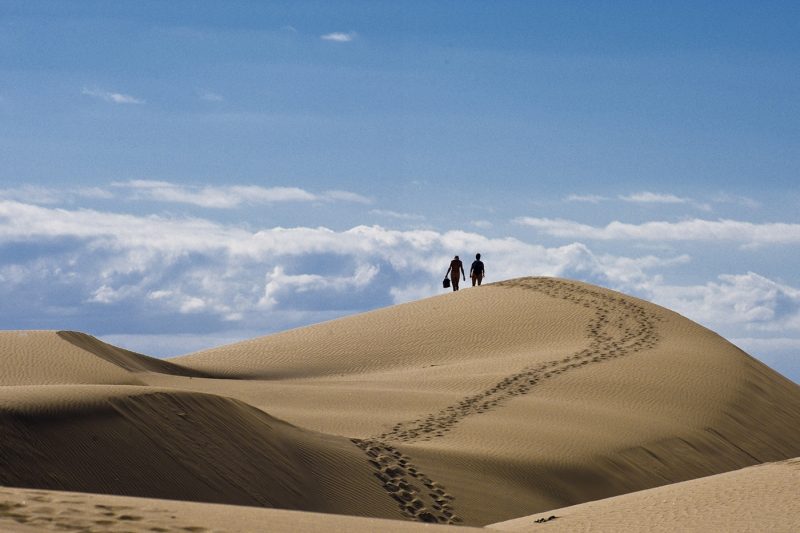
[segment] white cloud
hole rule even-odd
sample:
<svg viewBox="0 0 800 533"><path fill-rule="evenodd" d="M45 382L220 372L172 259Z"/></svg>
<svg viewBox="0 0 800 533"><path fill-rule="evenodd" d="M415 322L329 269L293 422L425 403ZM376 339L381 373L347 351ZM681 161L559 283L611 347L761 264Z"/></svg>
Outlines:
<svg viewBox="0 0 800 533"><path fill-rule="evenodd" d="M357 290L372 282L380 269L376 265L368 264L360 264L350 276L326 276L318 274L310 274L290 275L286 273L283 267L277 265L266 277L266 282L263 295L258 303L259 307L273 308L279 303L279 299L283 296L291 297L292 294L324 290L330 290L340 293L347 290Z"/></svg>
<svg viewBox="0 0 800 533"><path fill-rule="evenodd" d="M68 203L73 201L77 198L104 199L108 199L113 198L113 193L99 187L83 187L62 189L56 188L28 185L24 185L19 187L0 189L0 199L13 200L42 205L54 205Z"/></svg>
<svg viewBox="0 0 800 533"><path fill-rule="evenodd" d="M243 205L253 205L288 202L339 201L362 203L371 203L370 199L358 194L346 191L330 191L320 194L315 194L297 187L264 187L251 185L215 186L192 187L163 181L147 180L133 180L126 182L117 182L112 185L131 191L133 199L189 204L207 208L224 209L234 208Z"/></svg>
<svg viewBox="0 0 800 533"><path fill-rule="evenodd" d="M553 275L590 279L608 284L642 279L649 268L668 266L670 259L650 256L631 258L596 254L580 243L548 248L510 238L494 239L464 231L439 232L428 230L397 231L377 226L358 226L342 232L324 228L271 228L251 231L198 218L132 215L88 210L55 209L9 201L0 201L0 242L69 242L78 265L70 267L87 286L82 300L108 304L125 301L145 301L182 312L203 311L226 319L277 302L291 302L291 298L275 296L317 291L323 294L344 294L354 297L380 275L390 276L381 287L385 298L392 298L391 289L424 284L424 280L442 277L451 256L457 253L469 257L480 251L486 260L488 281L527 275ZM62 256L46 264L47 273L67 266ZM264 272L272 273L265 283Z"/></svg>
<svg viewBox="0 0 800 533"><path fill-rule="evenodd" d="M478 228L483 229L488 229L493 227L493 225L490 221L484 220L473 220L475 221L471 221L471 225Z"/></svg>
<svg viewBox="0 0 800 533"><path fill-rule="evenodd" d="M712 198L713 202L723 204L732 204L742 206L751 209L757 209L761 207L761 203L751 198L743 196L728 194L730 193L719 193Z"/></svg>
<svg viewBox="0 0 800 533"><path fill-rule="evenodd" d="M528 217L515 218L515 223L535 228L544 233L555 237L600 240L678 241L706 241L719 242L724 241L752 245L781 244L800 244L800 224L786 223L755 223L731 220L715 220L694 219L676 222L656 221L639 224L632 224L614 221L603 227L592 226L569 220Z"/></svg>
<svg viewBox="0 0 800 533"><path fill-rule="evenodd" d="M795 352L797 359L800 360L800 338L794 337L778 337L774 338L752 337L736 337L729 340L749 353L756 353L772 351L778 351L789 350Z"/></svg>
<svg viewBox="0 0 800 533"><path fill-rule="evenodd" d="M441 293L442 287L441 283L424 283L414 282L402 286L392 287L390 293L395 304L410 302L435 295Z"/></svg>
<svg viewBox="0 0 800 533"><path fill-rule="evenodd" d="M0 189L0 199L16 200L24 202L47 205L57 204L63 202L63 195L61 191L55 189L38 186L26 185L21 187Z"/></svg>
<svg viewBox="0 0 800 533"><path fill-rule="evenodd" d="M698 209L705 211L712 211L710 204L698 202L689 198L685 198L670 194L647 192L640 192L618 197L619 199L626 202L648 204L681 204L690 205Z"/></svg>
<svg viewBox="0 0 800 533"><path fill-rule="evenodd" d="M111 303L117 301L119 298L119 293L110 287L106 285L102 285L93 292L92 297L88 300L92 302L103 303Z"/></svg>
<svg viewBox="0 0 800 533"><path fill-rule="evenodd" d="M229 187L205 187L201 189L204 196L215 195L221 195L237 203L243 202L256 204L261 203L296 202L300 202L319 201L320 197L303 189L295 187L272 187L266 188L258 186L231 186Z"/></svg>
<svg viewBox="0 0 800 533"><path fill-rule="evenodd" d="M85 198L98 199L110 199L114 198L114 194L110 191L107 190L100 187L83 187L79 188L73 189L70 192L77 196Z"/></svg>
<svg viewBox="0 0 800 533"><path fill-rule="evenodd" d="M371 204L374 200L359 194L347 191L333 190L324 192L321 198L331 201L344 201L365 204Z"/></svg>
<svg viewBox="0 0 800 533"><path fill-rule="evenodd" d="M670 194L664 194L648 192L641 192L624 196L620 196L619 199L627 202L642 203L653 203L676 204L683 204L690 203L690 199L683 198Z"/></svg>
<svg viewBox="0 0 800 533"><path fill-rule="evenodd" d="M585 195L571 194L565 198L565 201L570 202L576 202L591 203L596 204L605 201L609 200L609 198L604 196L589 194L591 195Z"/></svg>
<svg viewBox="0 0 800 533"><path fill-rule="evenodd" d="M145 101L130 95L97 89L82 88L81 94L101 99L108 102L119 104L144 104Z"/></svg>
<svg viewBox="0 0 800 533"><path fill-rule="evenodd" d="M331 41L336 42L350 42L354 40L357 36L356 32L351 31L347 33L341 32L334 32L322 35L319 37L323 40Z"/></svg>
<svg viewBox="0 0 800 533"><path fill-rule="evenodd" d="M188 297L183 300L180 306L180 312L185 314L192 313L196 313L202 311L206 308L206 303L203 299L195 297Z"/></svg>
<svg viewBox="0 0 800 533"><path fill-rule="evenodd" d="M378 209L373 209L368 212L374 215L402 220L413 221L419 221L426 220L424 216L419 214L405 213L398 212L390 210Z"/></svg>
<svg viewBox="0 0 800 533"><path fill-rule="evenodd" d="M157 290L149 293L147 297L154 300L163 299L172 296L172 291L164 290Z"/></svg>
<svg viewBox="0 0 800 533"><path fill-rule="evenodd" d="M673 194L644 191L640 192L617 196L616 199L627 203L646 204L687 205L705 211L712 211L711 204L696 201L690 198L680 197ZM572 194L563 199L567 202L577 202L597 204L609 201L613 199L606 196L591 194Z"/></svg>
<svg viewBox="0 0 800 533"><path fill-rule="evenodd" d="M800 289L767 278L752 272L736 275L719 275L717 280L700 285L680 286L664 283L657 279L640 283L635 289L643 296L708 326L715 330L728 335L740 335L744 332L777 333L800 332Z"/></svg>

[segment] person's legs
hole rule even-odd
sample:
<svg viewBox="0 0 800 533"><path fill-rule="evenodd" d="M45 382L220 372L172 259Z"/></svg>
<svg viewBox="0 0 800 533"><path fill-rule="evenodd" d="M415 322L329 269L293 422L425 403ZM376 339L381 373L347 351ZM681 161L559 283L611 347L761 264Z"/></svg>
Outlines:
<svg viewBox="0 0 800 533"><path fill-rule="evenodd" d="M480 286L481 286L482 278L483 276L481 275L479 276L477 276L477 285Z"/></svg>
<svg viewBox="0 0 800 533"><path fill-rule="evenodd" d="M472 285L473 287L476 286L476 282L479 286L480 282L480 278L476 275L473 274L471 277L472 281Z"/></svg>
<svg viewBox="0 0 800 533"><path fill-rule="evenodd" d="M453 291L458 291L459 289L459 278L455 277L451 279L451 283L452 285Z"/></svg>

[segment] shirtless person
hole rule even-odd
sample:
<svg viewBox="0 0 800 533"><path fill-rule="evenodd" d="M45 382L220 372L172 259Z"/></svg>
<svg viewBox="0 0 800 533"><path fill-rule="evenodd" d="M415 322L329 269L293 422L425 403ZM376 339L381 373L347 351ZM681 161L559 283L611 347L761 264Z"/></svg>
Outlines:
<svg viewBox="0 0 800 533"><path fill-rule="evenodd" d="M459 291L459 275L465 280L465 274L462 263L457 255L456 255L452 261L451 260L450 266L447 270L446 277L449 273L452 284L453 291Z"/></svg>
<svg viewBox="0 0 800 533"><path fill-rule="evenodd" d="M484 263L480 260L481 254L476 254L476 260L472 263L470 272L473 288L476 284L480 286L485 273Z"/></svg>

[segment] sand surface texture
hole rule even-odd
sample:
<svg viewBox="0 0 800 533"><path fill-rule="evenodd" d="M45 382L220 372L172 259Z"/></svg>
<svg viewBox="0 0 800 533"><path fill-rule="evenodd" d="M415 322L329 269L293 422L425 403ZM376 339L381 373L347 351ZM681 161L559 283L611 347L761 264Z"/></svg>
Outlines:
<svg viewBox="0 0 800 533"><path fill-rule="evenodd" d="M578 282L549 278L522 278L461 291L163 361L110 346L87 335L70 332L0 332L0 485L252 506L420 522L480 526L800 455L800 388L712 332L668 310L622 294Z"/></svg>
<svg viewBox="0 0 800 533"><path fill-rule="evenodd" d="M800 458L755 466L735 471L660 487L555 510L544 513L491 525L487 528L505 531L554 533L561 531L593 531L604 532L627 531L670 532L744 531L786 533L800 531Z"/></svg>
<svg viewBox="0 0 800 533"><path fill-rule="evenodd" d="M143 531L159 533L235 533L270 532L314 533L323 531L327 533L372 533L386 531L401 533L442 533L487 531L471 527L435 526L423 523L284 510L144 498L115 496L58 491L0 487L0 532L27 533L46 531L87 531L121 533L133 531Z"/></svg>

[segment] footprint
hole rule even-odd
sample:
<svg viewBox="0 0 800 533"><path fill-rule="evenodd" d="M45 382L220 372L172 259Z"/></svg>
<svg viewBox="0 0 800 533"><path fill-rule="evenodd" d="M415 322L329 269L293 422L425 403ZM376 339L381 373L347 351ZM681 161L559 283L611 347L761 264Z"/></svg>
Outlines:
<svg viewBox="0 0 800 533"><path fill-rule="evenodd" d="M143 517L134 515L130 515L126 514L125 515L121 515L117 517L118 520L129 521L139 521L143 519Z"/></svg>

